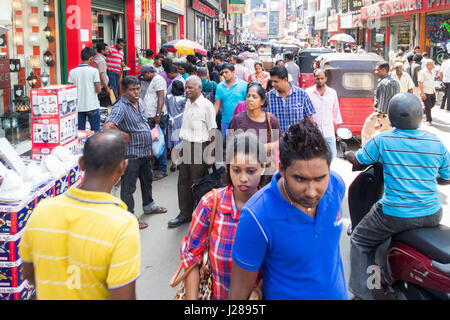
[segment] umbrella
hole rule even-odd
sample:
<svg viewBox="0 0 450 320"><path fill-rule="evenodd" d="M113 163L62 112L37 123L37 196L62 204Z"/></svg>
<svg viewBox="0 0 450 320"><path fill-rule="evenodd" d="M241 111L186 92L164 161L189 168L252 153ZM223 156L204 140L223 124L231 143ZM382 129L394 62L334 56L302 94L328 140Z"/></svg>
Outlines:
<svg viewBox="0 0 450 320"><path fill-rule="evenodd" d="M181 55L191 55L196 53L194 52L202 53L200 54L206 55L207 51L199 44L193 41L185 39L176 39L178 40L173 40L162 45L161 48L163 48L170 52L175 52Z"/></svg>
<svg viewBox="0 0 450 320"><path fill-rule="evenodd" d="M331 42L343 42L352 43L356 43L355 39L350 35L342 33L332 36L329 40Z"/></svg>

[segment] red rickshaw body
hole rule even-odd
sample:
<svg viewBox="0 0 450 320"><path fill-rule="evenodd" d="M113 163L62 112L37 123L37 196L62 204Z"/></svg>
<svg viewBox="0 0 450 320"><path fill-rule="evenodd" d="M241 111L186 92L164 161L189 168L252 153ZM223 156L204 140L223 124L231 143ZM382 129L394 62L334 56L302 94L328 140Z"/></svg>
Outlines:
<svg viewBox="0 0 450 320"><path fill-rule="evenodd" d="M361 131L366 118L373 112L374 95L378 82L378 80L374 72L378 62L383 60L379 55L373 54L335 53L321 55L317 60L320 64L321 69L325 71L327 78L327 86L335 89L339 98L339 102L340 110L343 121L342 126L350 129L355 136L361 135Z"/></svg>
<svg viewBox="0 0 450 320"><path fill-rule="evenodd" d="M297 57L297 63L300 69L299 86L304 89L313 86L315 83L314 79L313 72L315 68L314 63L315 63L315 59L324 54L333 52L331 50L324 48L308 48L299 51Z"/></svg>

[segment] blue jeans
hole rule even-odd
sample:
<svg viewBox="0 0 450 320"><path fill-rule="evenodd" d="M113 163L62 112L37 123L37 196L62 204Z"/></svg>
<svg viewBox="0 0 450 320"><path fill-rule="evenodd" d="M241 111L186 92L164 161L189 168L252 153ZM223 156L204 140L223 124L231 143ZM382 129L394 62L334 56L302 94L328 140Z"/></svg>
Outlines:
<svg viewBox="0 0 450 320"><path fill-rule="evenodd" d="M336 139L335 137L325 137L325 140L328 145L330 150L332 154L332 158L335 158L337 156Z"/></svg>
<svg viewBox="0 0 450 320"><path fill-rule="evenodd" d="M113 88L113 90L117 101L119 98L119 94L120 78L120 74L118 73L116 73L110 70L107 70L107 74L109 79L109 84L111 84Z"/></svg>
<svg viewBox="0 0 450 320"><path fill-rule="evenodd" d="M223 142L226 142L226 135L228 128L229 130L230 124L231 123L227 123L221 122L221 130L223 138Z"/></svg>
<svg viewBox="0 0 450 320"><path fill-rule="evenodd" d="M88 119L90 126L91 130L95 132L101 131L100 130L100 113L99 109L96 109L91 111L85 112L78 112L78 129L81 130L85 130L86 128L86 118Z"/></svg>
<svg viewBox="0 0 450 320"><path fill-rule="evenodd" d="M162 173L166 173L167 171L167 152L168 138L167 131L168 125L169 115L163 115L159 124L161 129L164 133L165 145L164 150L161 156L160 157L155 159L155 164L158 170ZM152 130L155 126L155 123L154 118L149 118L148 121L149 125Z"/></svg>

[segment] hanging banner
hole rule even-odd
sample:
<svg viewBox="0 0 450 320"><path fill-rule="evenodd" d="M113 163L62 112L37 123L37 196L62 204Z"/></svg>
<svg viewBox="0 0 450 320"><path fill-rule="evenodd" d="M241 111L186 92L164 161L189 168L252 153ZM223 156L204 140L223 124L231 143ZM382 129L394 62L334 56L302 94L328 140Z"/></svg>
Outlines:
<svg viewBox="0 0 450 320"><path fill-rule="evenodd" d="M252 23L253 31L254 36L258 38L267 38L268 34L268 33L267 12L254 12L252 17L253 19Z"/></svg>

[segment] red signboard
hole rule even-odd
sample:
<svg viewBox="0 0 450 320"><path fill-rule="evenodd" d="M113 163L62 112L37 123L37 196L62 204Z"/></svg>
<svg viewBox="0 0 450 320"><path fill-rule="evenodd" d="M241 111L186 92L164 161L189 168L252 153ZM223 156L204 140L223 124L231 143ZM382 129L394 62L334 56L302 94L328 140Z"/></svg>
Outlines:
<svg viewBox="0 0 450 320"><path fill-rule="evenodd" d="M361 8L361 20L366 20L370 19L387 17L399 15L408 14L431 11L450 9L450 2L439 0L393 0L395 1L381 2L377 3L373 5Z"/></svg>
<svg viewBox="0 0 450 320"><path fill-rule="evenodd" d="M197 0L193 0L192 7L194 9L210 17L215 18L216 16L215 10L202 3Z"/></svg>
<svg viewBox="0 0 450 320"><path fill-rule="evenodd" d="M10 65L9 60L5 59L4 60L0 60L0 89L4 89L9 88L11 87L10 74Z"/></svg>

